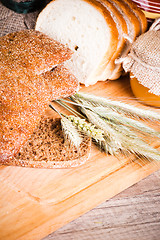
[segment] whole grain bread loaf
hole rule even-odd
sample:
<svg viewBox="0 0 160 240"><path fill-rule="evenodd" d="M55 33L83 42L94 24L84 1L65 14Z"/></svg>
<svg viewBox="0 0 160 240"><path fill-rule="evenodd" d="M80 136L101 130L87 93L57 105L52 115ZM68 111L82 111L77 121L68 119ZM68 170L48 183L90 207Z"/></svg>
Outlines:
<svg viewBox="0 0 160 240"><path fill-rule="evenodd" d="M41 120L28 140L21 149L17 155L17 156L8 161L5 161L5 165L9 165L26 167L45 168L60 168L75 167L80 165L84 163L88 158L90 153L91 141L89 137L83 137L83 140L78 150L74 146L64 143L64 139L61 127L60 119L55 119L46 116L41 118Z"/></svg>
<svg viewBox="0 0 160 240"><path fill-rule="evenodd" d="M14 34L10 34L1 38L0 41L0 56L2 56L0 63L0 140L0 162L3 163L17 154L21 147L27 140L32 133L39 122L41 117L44 113L51 100L70 95L76 92L78 88L78 81L67 69L62 66L55 68L50 72L41 74L39 73L44 72L54 66L70 57L72 53L69 49L60 44L56 43L45 35L38 32L33 30L25 30ZM12 35L17 36L12 39L13 47L6 48L8 40ZM27 46L27 39L21 37L23 36L28 36L29 42ZM49 47L49 42L51 42L51 50ZM48 47L45 48L45 40ZM20 51L20 46L22 46L22 51ZM42 44L41 44L41 36L42 38Z"/></svg>

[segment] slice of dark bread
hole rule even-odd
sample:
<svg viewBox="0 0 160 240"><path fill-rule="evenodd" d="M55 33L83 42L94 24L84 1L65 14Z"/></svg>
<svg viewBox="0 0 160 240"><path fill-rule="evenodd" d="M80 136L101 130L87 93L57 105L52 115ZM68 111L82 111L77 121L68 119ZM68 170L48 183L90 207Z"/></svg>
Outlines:
<svg viewBox="0 0 160 240"><path fill-rule="evenodd" d="M60 119L56 118L49 117L45 116L47 117L42 117L40 122L36 128L33 133L17 155L17 156L10 160L3 163L4 165L15 166L29 167L40 168L60 168L75 167L80 165L84 163L88 159L90 152L91 145L91 141L89 137L84 136L81 144L78 151L74 146L64 143L64 139L63 134L61 127Z"/></svg>

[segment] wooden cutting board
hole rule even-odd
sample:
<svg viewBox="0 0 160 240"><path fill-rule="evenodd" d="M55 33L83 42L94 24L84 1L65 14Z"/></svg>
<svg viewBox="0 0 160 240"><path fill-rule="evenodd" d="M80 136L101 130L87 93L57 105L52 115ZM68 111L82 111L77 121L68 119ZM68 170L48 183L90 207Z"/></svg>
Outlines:
<svg viewBox="0 0 160 240"><path fill-rule="evenodd" d="M137 160L132 156L126 157L120 155L116 158L105 154L99 151L96 146L92 145L91 155L88 161L83 165L79 167L70 169L36 169L16 167L12 167L0 166L0 240L39 240L57 229L88 211L107 199L112 197L160 168L160 163ZM129 103L145 108L149 108L142 105L135 100L130 89L129 80L126 76L116 81L106 82L102 82L88 88L82 87L80 91L90 92L101 96L108 97L114 100L124 100ZM155 142L155 146L159 146L160 144ZM155 109L151 109L160 112L160 109Z"/></svg>

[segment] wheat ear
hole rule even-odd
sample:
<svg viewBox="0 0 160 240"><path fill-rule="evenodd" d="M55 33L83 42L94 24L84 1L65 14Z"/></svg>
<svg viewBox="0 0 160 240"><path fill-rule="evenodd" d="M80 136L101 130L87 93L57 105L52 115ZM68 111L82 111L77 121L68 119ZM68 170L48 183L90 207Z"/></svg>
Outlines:
<svg viewBox="0 0 160 240"><path fill-rule="evenodd" d="M119 134L117 134L117 132L111 127L110 126L110 125L101 118L95 113L88 109L83 108L82 110L85 115L87 116L88 120L98 128L102 129L104 133L104 135L108 140L109 138L109 142L114 143L116 149L122 148L121 147L121 141L119 141Z"/></svg>
<svg viewBox="0 0 160 240"><path fill-rule="evenodd" d="M129 152L134 154L137 156L142 157L149 160L155 160L160 161L160 151L156 149L151 146L146 142L137 136L134 131L131 130L127 127L123 125L118 125L115 123L111 122L108 120L106 120L120 135L121 137L121 148L122 152Z"/></svg>
<svg viewBox="0 0 160 240"><path fill-rule="evenodd" d="M72 99L82 100L84 100L90 103L94 106L103 106L109 108L110 108L115 111L122 113L126 113L126 114L139 117L143 119L147 119L151 120L160 121L160 114L154 111L149 110L145 110L141 108L138 108L134 106L118 101L114 101L106 98L97 96L90 94L78 92L78 93L75 94Z"/></svg>
<svg viewBox="0 0 160 240"><path fill-rule="evenodd" d="M78 128L78 130L82 132L88 136L92 138L96 141L98 142L100 141L104 141L103 132L101 129L97 128L96 127L96 126L90 123L86 122L86 120L79 117L76 117L72 115L70 115L66 117Z"/></svg>
<svg viewBox="0 0 160 240"><path fill-rule="evenodd" d="M155 130L152 128L141 122L134 119L123 116L111 110L107 110L103 107L92 107L92 110L96 112L102 117L107 118L105 119L111 120L117 124L122 124L129 127L129 128L133 128L144 134L149 134L151 138L152 137L155 137L160 138L160 132Z"/></svg>
<svg viewBox="0 0 160 240"><path fill-rule="evenodd" d="M82 140L81 136L79 132L76 128L71 122L71 121L68 120L67 116L63 115L65 114L59 112L52 104L49 104L49 107L55 111L60 115L61 119L61 124L64 138L66 143L70 143L68 144L73 145L78 149L82 141Z"/></svg>
<svg viewBox="0 0 160 240"><path fill-rule="evenodd" d="M62 130L63 132L65 141L68 142L69 140L69 144L73 145L78 149L82 141L82 139L80 135L80 134L76 128L71 122L71 121L68 120L68 118L63 116L61 119Z"/></svg>

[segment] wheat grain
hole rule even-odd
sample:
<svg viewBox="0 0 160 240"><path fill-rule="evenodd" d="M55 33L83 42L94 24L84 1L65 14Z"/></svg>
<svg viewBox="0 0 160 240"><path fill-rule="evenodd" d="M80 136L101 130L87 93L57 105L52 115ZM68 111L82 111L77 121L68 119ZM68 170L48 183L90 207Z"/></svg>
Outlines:
<svg viewBox="0 0 160 240"><path fill-rule="evenodd" d="M99 141L104 141L103 132L101 129L97 128L96 127L96 126L92 124L85 121L85 119L81 119L81 118L73 116L74 115L70 115L67 117L78 129L78 130L82 132L90 137L94 139L98 142Z"/></svg>

